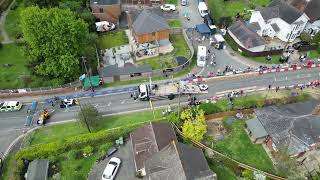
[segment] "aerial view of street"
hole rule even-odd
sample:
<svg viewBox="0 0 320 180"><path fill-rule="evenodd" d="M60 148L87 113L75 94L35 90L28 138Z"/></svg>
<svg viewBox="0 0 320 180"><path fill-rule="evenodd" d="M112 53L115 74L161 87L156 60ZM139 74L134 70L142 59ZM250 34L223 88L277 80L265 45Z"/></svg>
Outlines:
<svg viewBox="0 0 320 180"><path fill-rule="evenodd" d="M267 180L320 179L320 10L320 0L150 0L45 0L0 0L0 180L178 180Z"/></svg>

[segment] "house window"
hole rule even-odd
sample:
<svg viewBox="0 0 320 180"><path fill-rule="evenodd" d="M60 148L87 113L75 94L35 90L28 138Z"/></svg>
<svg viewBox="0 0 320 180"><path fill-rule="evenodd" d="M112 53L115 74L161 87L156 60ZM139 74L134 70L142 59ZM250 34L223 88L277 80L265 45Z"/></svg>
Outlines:
<svg viewBox="0 0 320 180"><path fill-rule="evenodd" d="M103 8L99 8L100 13L103 13Z"/></svg>
<svg viewBox="0 0 320 180"><path fill-rule="evenodd" d="M290 34L288 33L286 37L286 39L289 39Z"/></svg>

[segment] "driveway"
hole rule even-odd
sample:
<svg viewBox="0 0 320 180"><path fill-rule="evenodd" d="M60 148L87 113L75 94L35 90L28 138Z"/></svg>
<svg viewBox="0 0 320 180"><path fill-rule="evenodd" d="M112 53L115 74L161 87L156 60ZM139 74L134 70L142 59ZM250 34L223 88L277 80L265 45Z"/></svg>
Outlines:
<svg viewBox="0 0 320 180"><path fill-rule="evenodd" d="M94 165L89 175L88 180L100 180L102 176L103 171L111 157L116 157L120 158L122 162L121 163L120 167L115 179L118 180L142 180L136 177L135 176L135 168L131 147L132 149L131 141L128 141L125 145L119 148L117 152L113 154L114 155Z"/></svg>
<svg viewBox="0 0 320 180"><path fill-rule="evenodd" d="M180 0L178 0L178 9L180 18L183 23L183 28L195 28L196 25L199 24L203 23L203 19L200 15L200 14L198 10L198 0L188 0L188 2L187 6L181 6ZM187 13L189 13L188 14L190 18L189 22L185 17L184 18L186 12Z"/></svg>

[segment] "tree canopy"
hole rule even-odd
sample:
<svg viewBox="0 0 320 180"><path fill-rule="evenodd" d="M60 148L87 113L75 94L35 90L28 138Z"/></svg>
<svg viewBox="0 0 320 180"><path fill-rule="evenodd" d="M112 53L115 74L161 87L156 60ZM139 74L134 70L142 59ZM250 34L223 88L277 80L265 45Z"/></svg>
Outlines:
<svg viewBox="0 0 320 180"><path fill-rule="evenodd" d="M91 129L96 127L97 123L97 122L101 117L100 113L98 112L97 108L90 104L84 104L86 105L82 105L82 107L78 113L77 118L81 124L85 127L87 127L90 132L91 130Z"/></svg>
<svg viewBox="0 0 320 180"><path fill-rule="evenodd" d="M190 109L185 109L181 114L181 119L184 120L184 123L182 127L182 131L184 135L188 138L198 141L201 141L207 131L207 126L205 121L204 112L204 111L198 108L194 109L192 109L188 108Z"/></svg>
<svg viewBox="0 0 320 180"><path fill-rule="evenodd" d="M21 12L21 26L25 42L26 40L26 53L31 61L32 67L36 75L49 78L60 79L64 81L69 81L74 79L80 72L79 59L83 52L83 50L89 36L88 28L86 23L82 19L76 18L76 15L68 9L60 9L56 8L46 9L41 9L38 7L28 7Z"/></svg>

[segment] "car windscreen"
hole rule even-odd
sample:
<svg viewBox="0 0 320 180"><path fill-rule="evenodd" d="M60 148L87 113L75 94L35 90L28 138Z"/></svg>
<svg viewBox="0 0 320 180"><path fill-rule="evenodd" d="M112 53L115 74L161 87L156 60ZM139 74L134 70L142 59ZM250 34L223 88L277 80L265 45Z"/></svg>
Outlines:
<svg viewBox="0 0 320 180"><path fill-rule="evenodd" d="M115 162L111 161L108 163L111 164L115 166L119 165Z"/></svg>

